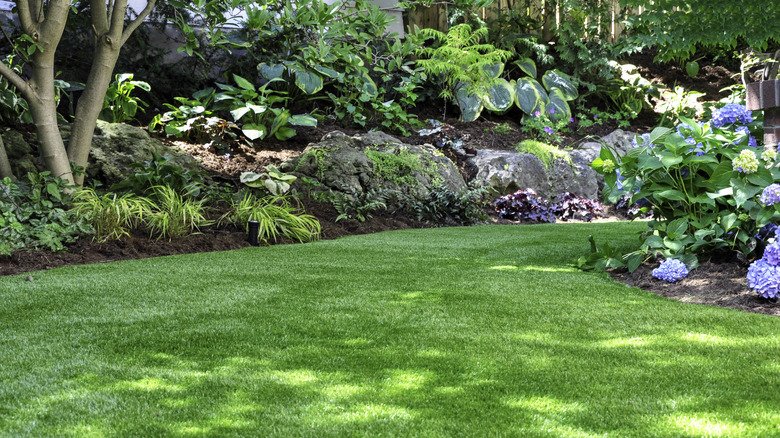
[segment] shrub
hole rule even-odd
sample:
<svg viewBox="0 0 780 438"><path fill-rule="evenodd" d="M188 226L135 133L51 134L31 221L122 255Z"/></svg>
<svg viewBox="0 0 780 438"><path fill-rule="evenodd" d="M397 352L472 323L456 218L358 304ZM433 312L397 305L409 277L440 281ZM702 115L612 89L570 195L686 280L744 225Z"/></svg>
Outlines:
<svg viewBox="0 0 780 438"><path fill-rule="evenodd" d="M529 188L525 190L520 190L512 194L506 195L499 198L493 202L496 213L502 218L517 220L524 220L542 222L555 223L555 217L547 201L541 198L538 198L534 190Z"/></svg>
<svg viewBox="0 0 780 438"><path fill-rule="evenodd" d="M466 224L484 221L486 217L480 206L484 204L483 200L488 191L488 187L471 187L458 192L453 191L443 184L438 184L431 189L428 199L411 202L407 208L415 215L417 220L426 220L440 224L452 223L459 224Z"/></svg>
<svg viewBox="0 0 780 438"><path fill-rule="evenodd" d="M626 256L632 259L631 266L638 266L637 259L656 256L678 258L693 269L698 262L697 254L708 256L721 252L735 252L747 259L755 257L760 229L780 218L779 206L771 202L772 184L780 178L780 171L777 167L777 155L773 145L758 153L752 133L760 127L742 106L728 105L714 112L712 123L699 123L684 118L675 130L668 128L657 128L650 133L637 138L637 146L621 158L608 148L602 148L601 156L592 163L593 167L605 176L606 186L602 192L606 200L614 203L621 195L630 194L632 203L638 200L647 202L654 218L649 224L649 230L642 235L643 242L639 250ZM761 195L768 191L762 202Z"/></svg>

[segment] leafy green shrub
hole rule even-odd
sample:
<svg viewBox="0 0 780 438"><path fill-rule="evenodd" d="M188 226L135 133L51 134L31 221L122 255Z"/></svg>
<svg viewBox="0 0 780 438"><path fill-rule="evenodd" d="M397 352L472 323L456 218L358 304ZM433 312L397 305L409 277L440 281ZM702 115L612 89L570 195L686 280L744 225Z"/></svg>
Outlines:
<svg viewBox="0 0 780 438"><path fill-rule="evenodd" d="M145 220L152 209L152 203L148 198L140 197L130 193L119 196L115 193L107 193L101 196L96 193L94 189L84 188L74 194L73 208L78 216L91 224L95 231L93 239L99 242L118 239L129 234L128 230L137 227Z"/></svg>
<svg viewBox="0 0 780 438"><path fill-rule="evenodd" d="M458 224L470 224L488 219L480 206L484 204L483 200L488 192L488 187L471 187L459 192L454 192L444 184L438 184L431 189L428 199L412 201L406 208L414 214L417 220L424 220L439 224L453 223Z"/></svg>
<svg viewBox="0 0 780 438"><path fill-rule="evenodd" d="M249 187L256 188L263 187L272 195L282 195L288 192L291 188L291 184L297 180L296 176L282 172L274 164L265 166L266 172L259 174L252 172L243 172L240 176L240 181Z"/></svg>
<svg viewBox="0 0 780 438"><path fill-rule="evenodd" d="M384 210L388 208L388 204L393 199L401 196L400 192L396 190L374 188L360 193L353 191L348 193L334 192L329 196L330 201L334 208L339 214L335 221L337 222L344 219L355 219L362 223L372 218L372 213L379 210Z"/></svg>
<svg viewBox="0 0 780 438"><path fill-rule="evenodd" d="M17 249L44 247L54 251L63 250L65 245L94 232L88 221L81 218L71 208L72 199L65 191L65 183L60 179L52 177L48 171L37 174L29 173L26 182L14 182L5 177L0 184L0 254L8 254Z"/></svg>
<svg viewBox="0 0 780 438"><path fill-rule="evenodd" d="M651 210L654 218L649 224L649 230L642 235L643 242L638 250L624 257L625 265L634 270L644 258L659 256L666 258L678 258L694 269L700 256L710 256L720 253L736 253L747 259L755 257L760 248L756 237L762 228L780 219L778 205L759 198L780 177L775 146L770 144L764 151L756 149L756 141L752 133L761 128L742 105L729 104L713 113L713 119L708 123L698 123L681 117L682 123L676 129L658 128L638 139L638 146L621 158L608 148L603 148L600 156L591 165L604 176L606 184L603 194L606 200L614 203L623 194L630 194L632 202L642 199L650 205L642 210Z"/></svg>
<svg viewBox="0 0 780 438"><path fill-rule="evenodd" d="M174 189L168 186L156 186L152 188L153 197L151 210L146 212L144 222L149 229L152 236L157 235L158 238L166 238L170 239L185 236L196 232L202 227L213 224L205 216L206 207L203 200L185 199Z"/></svg>
<svg viewBox="0 0 780 438"><path fill-rule="evenodd" d="M550 114L544 113L537 111L532 116L523 118L523 124L521 131L532 135L535 139L550 143L559 144L563 142L561 134L569 132L569 124L573 122L574 118L565 119L555 118L551 119L550 116L554 115L555 110L550 108Z"/></svg>
<svg viewBox="0 0 780 438"><path fill-rule="evenodd" d="M148 104L139 98L130 95L137 88L150 93L151 88L147 82L133 80L134 76L133 73L115 74L115 81L111 83L106 92L104 100L103 109L98 117L102 120L114 123L122 123L134 119L138 110L144 111Z"/></svg>
<svg viewBox="0 0 780 438"><path fill-rule="evenodd" d="M291 201L295 198L285 195L257 198L249 193L245 193L241 199L232 203L231 210L220 218L219 223L226 222L249 230L248 222L252 220L259 221L258 240L265 242L272 240L277 241L279 236L303 243L319 239L321 231L320 223L315 217L305 213Z"/></svg>

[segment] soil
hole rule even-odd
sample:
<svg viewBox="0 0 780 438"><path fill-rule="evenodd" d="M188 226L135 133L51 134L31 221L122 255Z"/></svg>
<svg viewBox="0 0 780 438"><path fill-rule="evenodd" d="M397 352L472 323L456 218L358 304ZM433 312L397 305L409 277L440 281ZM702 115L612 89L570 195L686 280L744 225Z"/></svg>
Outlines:
<svg viewBox="0 0 780 438"><path fill-rule="evenodd" d="M93 263L101 263L168 255L236 249L249 246L244 230L207 228L200 233L174 240L153 240L138 231L119 240L99 243L83 239L69 246L65 252L35 251L26 250L0 257L0 276L4 276L49 269L60 266ZM665 297L685 302L733 308L744 311L780 316L780 304L762 298L748 290L745 279L747 268L739 263L724 263L704 262L686 278L672 285L651 277L652 265L644 265L631 274L619 271L611 272L616 280ZM287 141L267 140L253 146L236 144L216 149L213 145L196 144L160 138L198 158L216 180L237 182L241 171L261 171L267 164L277 164L301 153L308 144L318 141L327 133L336 130L352 135L366 131L336 126L326 121L317 127L298 128L298 135ZM520 131L519 118L513 112L501 117L484 114L477 122L463 123L452 117L443 117L443 109L428 108L418 115L421 120L438 119L454 126L466 145L476 149L512 150L517 143L529 137ZM689 78L679 66L652 63L652 52L631 56L628 61L639 66L639 71L653 82L669 86L682 85L688 90L697 90L707 94L702 100L717 100L725 96L720 90L734 83L733 72L721 67L704 65L698 78ZM330 204L303 199L305 210L319 219L322 227L322 239L335 239L343 236L401 229L438 226L395 214L377 214L369 221L344 220L336 222L337 213ZM593 126L579 133L576 128L564 137L564 146L576 148L583 142L602 137L617 128L616 122ZM657 121L657 115L647 111L627 129L633 132L648 132ZM413 135L401 139L406 143L419 144L429 142L429 138ZM513 222L490 217L489 222L505 224ZM457 110L449 107L447 115L457 115ZM25 277L29 281L34 281L34 273ZM603 220L620 219L613 215ZM287 244L293 242L281 241L276 244Z"/></svg>

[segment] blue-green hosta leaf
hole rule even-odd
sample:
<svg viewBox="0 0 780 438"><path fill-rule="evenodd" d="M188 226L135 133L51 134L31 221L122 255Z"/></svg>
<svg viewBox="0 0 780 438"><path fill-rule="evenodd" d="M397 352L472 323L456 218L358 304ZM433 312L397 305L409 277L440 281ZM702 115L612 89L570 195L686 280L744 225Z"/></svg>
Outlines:
<svg viewBox="0 0 780 438"><path fill-rule="evenodd" d="M502 113L511 108L514 103L514 87L509 82L502 78L498 78L489 89L483 101L484 107L491 111Z"/></svg>
<svg viewBox="0 0 780 438"><path fill-rule="evenodd" d="M527 114L533 115L536 111L545 112L545 107L549 100L548 96L542 85L532 78L521 78L517 80L515 88L515 103L521 110Z"/></svg>
<svg viewBox="0 0 780 438"><path fill-rule="evenodd" d="M550 114L550 118L553 120L568 120L572 117L571 110L561 90L557 88L553 88L548 95L549 103L545 105L545 109L549 114L549 111L554 110L554 113Z"/></svg>
<svg viewBox="0 0 780 438"><path fill-rule="evenodd" d="M247 80L240 76L234 74L233 76L234 80L238 86L245 90L251 91L255 91L255 88L253 84Z"/></svg>
<svg viewBox="0 0 780 438"><path fill-rule="evenodd" d="M240 174L240 182L247 185L247 186L257 188L255 187L260 187L263 185L263 181L261 180L262 174L258 174L254 172L244 172Z"/></svg>
<svg viewBox="0 0 780 438"><path fill-rule="evenodd" d="M526 57L518 60L513 63L518 66L521 70L530 76L535 79L537 75L537 69L535 63L531 58Z"/></svg>
<svg viewBox="0 0 780 438"><path fill-rule="evenodd" d="M295 71L295 84L305 93L311 95L321 90L324 86L322 78L317 73L308 71Z"/></svg>
<svg viewBox="0 0 780 438"><path fill-rule="evenodd" d="M288 123L292 125L301 126L305 126L316 127L318 122L316 118L308 115L293 115L288 118Z"/></svg>
<svg viewBox="0 0 780 438"><path fill-rule="evenodd" d="M267 129L264 125L260 124L247 124L242 127L242 131L245 136L250 140L263 139L267 134Z"/></svg>
<svg viewBox="0 0 780 438"><path fill-rule="evenodd" d="M482 98L478 95L469 92L467 87L461 85L456 92L456 101L461 111L461 121L470 122L476 120L479 116L483 108Z"/></svg>
<svg viewBox="0 0 780 438"><path fill-rule="evenodd" d="M483 70L488 77L492 79L496 79L503 73L504 67L504 62L494 64L483 67Z"/></svg>
<svg viewBox="0 0 780 438"><path fill-rule="evenodd" d="M547 90L551 92L556 88L560 90L562 96L567 102L576 99L579 95L576 87L572 83L569 76L557 70L553 69L554 70L549 70L542 76L542 82Z"/></svg>
<svg viewBox="0 0 780 438"><path fill-rule="evenodd" d="M279 78L283 75L285 69L284 65L280 64L276 64L270 65L263 62L257 66L258 70L263 77L268 80Z"/></svg>

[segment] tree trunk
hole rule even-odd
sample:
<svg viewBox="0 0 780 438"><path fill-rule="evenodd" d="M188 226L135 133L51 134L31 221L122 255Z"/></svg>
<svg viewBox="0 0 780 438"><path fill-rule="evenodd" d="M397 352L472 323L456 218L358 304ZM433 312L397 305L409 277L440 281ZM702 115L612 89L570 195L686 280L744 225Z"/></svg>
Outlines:
<svg viewBox="0 0 780 438"><path fill-rule="evenodd" d="M7 155L3 140L0 134L0 178L9 178L15 182L16 178L11 169L10 163Z"/></svg>
<svg viewBox="0 0 780 438"><path fill-rule="evenodd" d="M93 136L98 117L102 109L105 94L110 84L114 68L118 59L120 48L100 37L96 45L95 56L87 82L88 86L84 91L78 101L72 132L68 145L68 155L70 160L76 168L86 169ZM75 178L76 184L83 185L84 177L84 172L78 172Z"/></svg>

